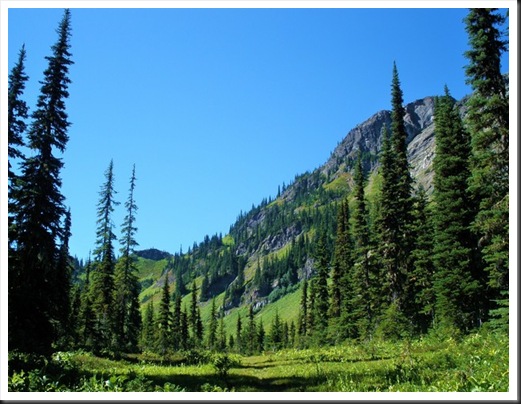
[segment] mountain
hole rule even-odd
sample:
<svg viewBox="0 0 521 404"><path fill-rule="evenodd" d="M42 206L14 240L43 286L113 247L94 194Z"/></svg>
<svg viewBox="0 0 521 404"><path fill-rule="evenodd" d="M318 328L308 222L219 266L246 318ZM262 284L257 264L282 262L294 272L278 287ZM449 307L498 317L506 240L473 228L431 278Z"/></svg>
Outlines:
<svg viewBox="0 0 521 404"><path fill-rule="evenodd" d="M226 236L208 236L183 254L166 254L152 249L139 252L139 274L142 285L141 302L157 301L166 275L171 285L171 289L184 296L183 300L188 304L190 297L190 288L194 279L197 285L203 319L208 317L209 303L214 296L218 305L224 309L227 329L232 332L237 316L246 317L249 305L253 305L255 311L267 325L280 306L280 317L286 321L296 321L298 314L299 290L302 280L309 278L315 273L314 250L319 231L326 228L328 234L335 234L337 203L348 195L352 186L352 176L358 152L362 152L364 169L368 176L367 197L372 204L377 191L379 162L378 157L382 144L381 132L384 125L391 126L391 111L380 111L356 126L340 141L324 164L312 171L296 176L290 185L284 186L275 199L266 199L246 213L241 212ZM428 194L432 193L434 145L434 97L426 97L406 105L406 124L409 162L416 187L422 185ZM332 252L334 239L330 238L328 248Z"/></svg>

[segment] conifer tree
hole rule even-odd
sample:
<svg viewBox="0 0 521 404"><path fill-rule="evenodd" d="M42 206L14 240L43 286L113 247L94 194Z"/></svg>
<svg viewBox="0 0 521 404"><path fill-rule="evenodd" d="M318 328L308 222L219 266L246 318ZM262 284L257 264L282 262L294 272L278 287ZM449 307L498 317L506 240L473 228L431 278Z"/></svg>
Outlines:
<svg viewBox="0 0 521 404"><path fill-rule="evenodd" d="M53 153L57 151L61 153L65 151L68 140L67 130L70 125L65 107L65 101L68 97L69 67L72 63L69 43L71 28L70 11L66 9L57 31L59 40L52 46L52 56L47 56L48 66L45 71L36 108L32 115L32 122L28 131L28 141L27 145L34 154L22 161L20 177L10 190L12 219L12 230L8 240L17 251L12 250L8 265L9 282L8 303L9 310L8 321L9 349L46 353L51 350L51 343L55 340L57 331L54 325L60 323L59 318L55 318L55 314L68 309L61 306L64 301L54 293L57 286L53 281L57 263L59 238L63 235L63 219L65 215L64 196L60 193L61 183L60 172L63 166L63 161ZM23 118L23 104L18 104L18 118ZM10 129L18 131L23 128L11 121ZM10 88L12 96L17 92ZM23 82L23 75L18 78Z"/></svg>
<svg viewBox="0 0 521 404"><path fill-rule="evenodd" d="M306 278L305 278L302 284L302 293L300 303L299 317L298 324L298 334L302 337L307 334L308 302L308 282Z"/></svg>
<svg viewBox="0 0 521 404"><path fill-rule="evenodd" d="M270 339L271 345L274 350L278 350L282 347L283 339L283 325L279 315L278 310L277 310L273 319L270 332Z"/></svg>
<svg viewBox="0 0 521 404"><path fill-rule="evenodd" d="M265 335L266 335L262 319L262 317L259 322L257 338L257 345L260 352L262 352L264 351L265 339Z"/></svg>
<svg viewBox="0 0 521 404"><path fill-rule="evenodd" d="M469 229L472 218L471 202L467 190L467 183L469 175L468 161L470 149L468 136L464 128L457 108L446 87L445 95L438 98L435 105L436 155L433 163L435 172L434 183L435 219L435 241L434 250L436 309L437 322L442 326L455 327L467 332L476 323L477 313L475 305L479 285L478 280L473 278L471 270L472 264L472 238Z"/></svg>
<svg viewBox="0 0 521 404"><path fill-rule="evenodd" d="M12 169L11 159L23 158L23 154L19 148L25 145L23 137L27 126L25 121L28 117L28 108L26 102L21 99L28 77L25 72L25 66L24 64L26 57L25 45L23 45L19 53L19 57L9 76L8 103L8 155L9 159L8 164L8 176L10 184L16 177Z"/></svg>
<svg viewBox="0 0 521 404"><path fill-rule="evenodd" d="M115 268L115 275L114 280L115 288L114 298L115 330L118 341L118 346L130 352L134 352L137 348L141 324L141 320L139 300L140 287L139 282L135 273L137 270L135 260L134 249L138 244L135 239L135 234L137 230L135 226L135 215L137 208L134 198L135 183L136 179L135 174L135 164L132 171L130 183L129 197L125 205L127 211L122 228L122 236L120 242L122 246L120 250L121 256Z"/></svg>
<svg viewBox="0 0 521 404"><path fill-rule="evenodd" d="M238 352L242 352L243 348L243 343L242 326L242 322L240 314L238 314L236 325L236 340L235 342L237 349Z"/></svg>
<svg viewBox="0 0 521 404"><path fill-rule="evenodd" d="M249 310L249 314L248 319L249 317L247 333L248 339L248 352L250 355L258 351L258 347L257 328L254 317L253 305L250 305Z"/></svg>
<svg viewBox="0 0 521 404"><path fill-rule="evenodd" d="M211 309L208 329L207 344L208 349L212 350L212 349L216 348L217 344L217 318L216 307L215 296L212 300L212 304Z"/></svg>
<svg viewBox="0 0 521 404"><path fill-rule="evenodd" d="M410 263L409 259L412 246L410 234L412 203L412 180L408 166L406 141L407 135L404 122L405 112L403 104L403 96L395 63L393 67L392 90L391 136L388 144L382 147L381 165L382 173L382 182L379 217L379 233L380 253L383 267L388 278L389 290L389 302L395 304L399 313L407 313L407 300L403 296L405 284L409 275Z"/></svg>
<svg viewBox="0 0 521 404"><path fill-rule="evenodd" d="M168 276L168 271L165 276L161 299L158 312L158 317L157 321L158 325L157 343L157 347L160 353L164 355L171 347L172 339L171 327L172 321L172 314L170 310L170 296Z"/></svg>
<svg viewBox="0 0 521 404"><path fill-rule="evenodd" d="M349 295L350 299L344 309L342 318L344 325L345 336L351 338L358 337L364 340L371 339L377 314L381 292L380 281L375 273L376 267L371 259L371 251L372 247L369 225L369 215L365 193L365 177L363 172L361 155L359 154L355 167L354 178L355 183L354 194L355 209L353 213L354 265L349 278L351 290ZM384 148L388 147L388 138L384 129Z"/></svg>
<svg viewBox="0 0 521 404"><path fill-rule="evenodd" d="M23 154L20 149L25 143L23 137L27 126L25 121L28 117L28 108L25 101L21 99L28 77L25 72L25 68L24 64L26 56L25 46L22 46L17 63L13 67L9 76L8 105L8 178L9 182L8 186L9 198L9 214L8 218L9 226L8 232L9 242L9 251L10 260L14 259L11 249L11 241L13 234L12 222L14 213L16 207L12 200L12 187L16 180L17 176L12 170L12 161L16 159L23 159Z"/></svg>
<svg viewBox="0 0 521 404"><path fill-rule="evenodd" d="M113 229L112 214L115 206L119 204L115 199L113 163L112 159L105 173L106 180L101 189L97 212L98 217L97 224L95 258L95 262L91 277L90 291L92 306L96 319L96 335L98 339L95 343L96 349L109 349L114 342L114 312L113 308L114 286L114 271L116 262L113 243L116 238Z"/></svg>
<svg viewBox="0 0 521 404"><path fill-rule="evenodd" d="M473 230L478 238L485 264L484 269L488 275L487 280L488 299L496 300L508 294L509 284L509 144L509 102L507 82L501 73L501 55L508 50L508 44L499 28L506 20L495 8L471 8L465 20L470 48L465 54L469 62L466 68L467 83L472 86L473 92L467 103L468 110L466 124L471 136L471 176L469 182L469 189L478 206L478 212L473 222Z"/></svg>
<svg viewBox="0 0 521 404"><path fill-rule="evenodd" d="M328 286L329 256L327 249L326 233L324 231L319 238L317 249L316 257L318 269L315 285L315 298L316 306L315 329L318 331L324 331L328 324L329 294Z"/></svg>
<svg viewBox="0 0 521 404"><path fill-rule="evenodd" d="M413 300L415 304L415 311L413 314L413 320L416 330L420 333L426 333L433 324L434 316L435 295L433 284L434 272L435 272L433 259L434 249L434 233L432 213L429 207L425 189L421 185L415 198L413 214L413 236L416 241L411 255L413 264L412 275L409 280L408 291L409 299Z"/></svg>
<svg viewBox="0 0 521 404"><path fill-rule="evenodd" d="M54 307L55 311L52 316L57 320L57 338L60 339L59 344L60 348L64 349L70 346L71 341L70 339L73 333L73 325L71 322L71 311L72 267L71 258L69 254L69 240L71 236L71 214L70 209L65 213L64 228L61 237L61 243L57 259L56 268L52 275L51 282L54 286L53 291L54 299L58 304Z"/></svg>
<svg viewBox="0 0 521 404"><path fill-rule="evenodd" d="M332 282L331 289L331 303L329 311L330 318L336 318L340 317L342 309L350 310L348 302L351 298L351 289L348 276L352 266L352 243L350 231L349 216L349 205L346 198L340 205L337 216L337 230L335 244L335 250L331 278Z"/></svg>
<svg viewBox="0 0 521 404"><path fill-rule="evenodd" d="M151 299L146 306L143 321L141 344L142 351L153 351L155 343L154 339L155 335L154 325L154 307Z"/></svg>

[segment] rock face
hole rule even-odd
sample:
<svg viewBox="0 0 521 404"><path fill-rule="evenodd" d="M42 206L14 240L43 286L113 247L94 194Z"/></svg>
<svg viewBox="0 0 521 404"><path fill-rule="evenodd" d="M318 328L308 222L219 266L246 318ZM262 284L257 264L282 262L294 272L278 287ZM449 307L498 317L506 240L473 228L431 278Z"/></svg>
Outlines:
<svg viewBox="0 0 521 404"><path fill-rule="evenodd" d="M367 172L374 170L378 165L378 155L381 149L382 143L381 133L384 125L390 128L391 124L391 111L379 111L371 117L351 130L337 146L329 159L319 170L334 180L340 173L352 171L359 149L367 157L364 168ZM434 97L426 97L405 105L406 115L404 119L407 133L408 153L412 176L428 190L431 190L432 175L431 166L434 153L434 126L433 122L434 110Z"/></svg>

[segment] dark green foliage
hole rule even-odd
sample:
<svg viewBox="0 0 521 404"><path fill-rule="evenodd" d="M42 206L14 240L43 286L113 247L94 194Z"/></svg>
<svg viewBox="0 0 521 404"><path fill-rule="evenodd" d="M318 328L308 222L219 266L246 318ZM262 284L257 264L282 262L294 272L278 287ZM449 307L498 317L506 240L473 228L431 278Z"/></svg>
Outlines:
<svg viewBox="0 0 521 404"><path fill-rule="evenodd" d="M29 128L27 145L34 154L22 161L20 179L11 184L10 197L11 222L12 228L9 237L11 247L8 272L9 276L8 304L9 310L9 349L18 349L44 353L49 351L57 336L60 320L55 314L68 310L70 302L63 303L60 287L56 282L57 259L59 255L59 239L63 237L63 220L65 216L64 196L60 193L61 183L60 172L64 162L53 153L65 151L68 138L67 131L70 124L65 109L65 99L69 96L68 87L70 81L68 77L69 67L72 63L70 51L70 11L66 9L58 29L58 40L52 47L52 56L47 56L48 66L44 73L36 108L32 115L32 122ZM22 69L14 78L17 89L11 86L10 111L15 114L11 116L9 136L15 135L14 144L23 128L19 121L24 115L24 104L14 95L22 90L24 78Z"/></svg>
<svg viewBox="0 0 521 404"><path fill-rule="evenodd" d="M342 314L343 332L345 337L353 338L370 339L374 330L375 321L381 301L382 287L381 280L376 274L377 266L373 261L372 256L373 247L371 240L369 224L369 214L364 190L365 182L361 156L359 156L355 168L354 178L355 182L354 195L355 207L353 215L353 263L346 281L350 290L346 291L347 296ZM384 145L389 143L384 131Z"/></svg>
<svg viewBox="0 0 521 404"><path fill-rule="evenodd" d="M415 240L414 248L411 254L413 265L411 275L408 280L407 291L408 298L414 300L414 305L410 305L415 309L410 314L413 320L415 331L421 333L426 333L433 323L434 317L435 293L433 285L434 275L435 270L433 260L434 238L433 215L431 209L429 209L427 197L424 188L420 186L416 196L413 208L413 226L412 233Z"/></svg>
<svg viewBox="0 0 521 404"><path fill-rule="evenodd" d="M395 302L398 310L408 312L407 305L410 303L404 295L404 289L410 270L410 255L412 248L412 240L410 232L412 204L412 181L409 170L406 142L407 135L404 123L405 110L403 106L403 97L398 76L396 64L393 68L392 91L392 110L391 137L384 136L381 159L382 185L381 191L378 223L379 239L379 253L382 267L387 278L389 288L386 294L391 302Z"/></svg>
<svg viewBox="0 0 521 404"><path fill-rule="evenodd" d="M317 247L317 254L316 259L318 270L318 274L314 283L315 289L315 330L322 331L326 328L328 323L329 295L328 279L329 275L329 254L327 248L326 232L325 232L320 235Z"/></svg>
<svg viewBox="0 0 521 404"><path fill-rule="evenodd" d="M28 77L25 72L25 66L24 64L26 56L25 46L21 47L18 60L12 69L9 78L8 103L8 155L9 159L8 164L8 177L11 183L15 177L15 173L11 171L11 159L23 158L23 154L18 148L24 145L23 135L27 126L25 121L28 117L28 108L25 101L21 99Z"/></svg>
<svg viewBox="0 0 521 404"><path fill-rule="evenodd" d="M207 343L207 348L211 350L215 349L217 345L217 318L216 305L215 298L213 298L212 303L209 324L208 328Z"/></svg>
<svg viewBox="0 0 521 404"><path fill-rule="evenodd" d="M120 203L114 200L115 196L113 166L112 159L105 173L105 183L101 186L100 197L97 213L98 216L97 223L95 259L91 274L90 291L90 298L92 305L92 309L96 318L95 325L95 335L96 337L94 341L95 349L104 350L111 350L114 345L114 325L115 315L113 303L114 303L114 273L116 261L113 243L116 237L113 231L112 215L114 207Z"/></svg>
<svg viewBox="0 0 521 404"><path fill-rule="evenodd" d="M149 301L146 307L142 324L141 347L142 351L152 351L155 346L155 334L154 311L153 302Z"/></svg>
<svg viewBox="0 0 521 404"><path fill-rule="evenodd" d="M172 322L172 314L170 308L170 297L168 277L168 272L165 276L161 299L159 307L157 323L157 350L163 355L171 348L172 340L172 334L171 330Z"/></svg>
<svg viewBox="0 0 521 404"><path fill-rule="evenodd" d="M495 8L477 8L470 10L465 20L470 48L465 54L469 62L466 68L467 83L472 86L473 92L467 103L468 112L465 121L471 136L471 176L469 180L469 189L479 209L473 223L473 230L479 240L479 246L483 254L484 268L488 275L487 283L492 301L500 298L501 292L509 289L508 260L509 245L509 101L507 83L500 69L500 58L503 52L508 51L508 44L499 28L506 20Z"/></svg>
<svg viewBox="0 0 521 404"><path fill-rule="evenodd" d="M129 198L125 204L126 211L127 211L122 228L122 236L120 241L122 246L120 252L122 254L115 267L114 286L114 311L115 331L118 341L118 349L122 349L126 352L134 352L137 350L141 324L140 305L139 300L140 286L136 274L136 259L133 253L135 248L138 244L135 239L135 234L137 230L135 226L135 215L137 208L134 200L135 178L135 167L134 165L130 182Z"/></svg>
<svg viewBox="0 0 521 404"><path fill-rule="evenodd" d="M435 270L434 285L436 296L436 312L437 322L441 325L458 328L464 332L476 325L477 313L476 301L479 283L472 275L472 235L469 229L472 218L471 202L467 192L469 145L469 137L463 127L462 122L454 102L447 89L445 89L445 96L437 98L435 113L436 137L436 155L433 163L435 172L434 187L435 214L434 218L435 228L434 258Z"/></svg>
<svg viewBox="0 0 521 404"><path fill-rule="evenodd" d="M353 248L350 231L349 214L349 205L346 198L339 206L337 217L337 224L334 255L331 277L331 301L328 315L332 318L336 318L340 317L342 310L349 311L351 310L348 303L351 299L351 286L349 282L349 272L353 266L352 258Z"/></svg>

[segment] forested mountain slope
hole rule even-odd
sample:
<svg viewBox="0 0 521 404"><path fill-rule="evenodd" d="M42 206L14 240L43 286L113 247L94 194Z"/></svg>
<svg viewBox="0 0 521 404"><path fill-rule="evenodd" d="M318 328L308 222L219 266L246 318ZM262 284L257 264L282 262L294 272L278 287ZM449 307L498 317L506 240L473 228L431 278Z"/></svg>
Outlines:
<svg viewBox="0 0 521 404"><path fill-rule="evenodd" d="M145 250L138 252L141 284L142 283L141 304L159 300L161 288L167 275L171 290L184 295L187 303L193 279L199 288L198 297L203 304L203 317L210 298L217 296L225 314L235 313L240 306L253 305L255 313L287 294L296 293L302 281L313 276L316 271L314 246L321 229L328 228L328 234L335 234L337 205L352 190L354 167L359 151L362 155L363 167L369 179L367 189L369 200L373 201L377 191L379 156L382 146L382 127L391 125L391 111L380 111L356 126L340 141L324 164L310 172L296 176L292 183L282 187L274 200L266 199L246 213L241 212L227 235L207 236L200 244L195 244L184 254L176 253L165 259L163 252ZM414 187L423 186L429 194L432 190L434 146L434 97L429 96L407 104L405 120L411 173L416 182ZM282 318L295 321L298 308L283 307L279 313ZM332 254L333 240L329 239L328 251ZM298 304L298 299L294 298L293 303ZM244 307L241 312L248 314Z"/></svg>

